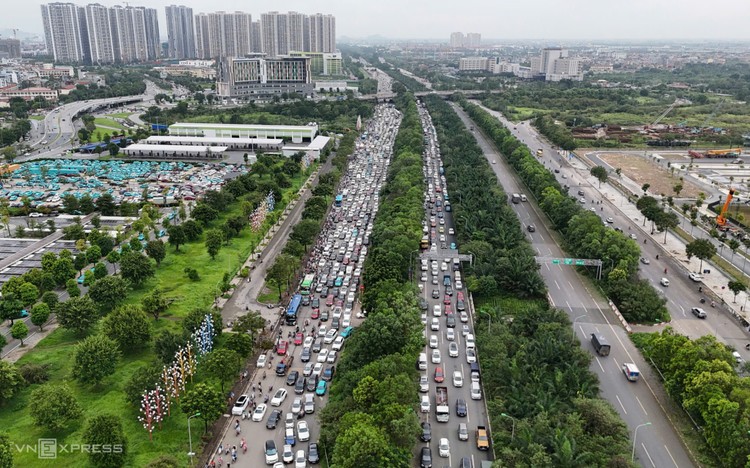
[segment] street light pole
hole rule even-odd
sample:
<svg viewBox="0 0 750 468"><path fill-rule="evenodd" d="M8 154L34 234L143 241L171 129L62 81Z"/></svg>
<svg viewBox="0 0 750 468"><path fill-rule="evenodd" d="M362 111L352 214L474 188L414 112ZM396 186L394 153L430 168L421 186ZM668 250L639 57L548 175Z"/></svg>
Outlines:
<svg viewBox="0 0 750 468"><path fill-rule="evenodd" d="M501 413L502 418L503 417L510 418L512 421L512 430L511 443L512 443L514 439L515 425L515 418L505 413Z"/></svg>
<svg viewBox="0 0 750 468"><path fill-rule="evenodd" d="M631 461L634 461L635 451L637 436L637 432L640 427L649 426L651 425L651 421L643 424L639 425L635 428L634 435L633 446L632 450Z"/></svg>
<svg viewBox="0 0 750 468"><path fill-rule="evenodd" d="M482 310L477 311L481 314L486 314L488 317L488 331L491 335L491 314L489 314L489 312Z"/></svg>
<svg viewBox="0 0 750 468"><path fill-rule="evenodd" d="M190 419L202 415L200 414L202 413L198 412L193 415L189 417L188 418L188 424L189 446L189 450L188 455L190 459L190 464L192 467L193 456L194 458L195 453L193 452L192 445L192 437L190 423Z"/></svg>

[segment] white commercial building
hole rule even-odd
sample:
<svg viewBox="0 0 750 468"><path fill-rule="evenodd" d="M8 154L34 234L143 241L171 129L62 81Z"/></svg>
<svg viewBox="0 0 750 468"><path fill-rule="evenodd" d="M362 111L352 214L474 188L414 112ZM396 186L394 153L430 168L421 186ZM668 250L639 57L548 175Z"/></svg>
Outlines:
<svg viewBox="0 0 750 468"><path fill-rule="evenodd" d="M542 50L540 57L533 57L531 60L531 71L534 76L543 76L546 81L553 81L568 80L581 81L583 78L582 67L580 59L569 57L569 50L562 48L556 47L554 48L546 48Z"/></svg>
<svg viewBox="0 0 750 468"><path fill-rule="evenodd" d="M189 123L176 123L168 127L169 136L183 136L219 138L250 138L281 139L286 143L290 142L295 143L312 142L318 132L318 126L314 123L303 126L275 125L235 124Z"/></svg>
<svg viewBox="0 0 750 468"><path fill-rule="evenodd" d="M488 71L489 60L487 57L465 57L459 59L459 71Z"/></svg>

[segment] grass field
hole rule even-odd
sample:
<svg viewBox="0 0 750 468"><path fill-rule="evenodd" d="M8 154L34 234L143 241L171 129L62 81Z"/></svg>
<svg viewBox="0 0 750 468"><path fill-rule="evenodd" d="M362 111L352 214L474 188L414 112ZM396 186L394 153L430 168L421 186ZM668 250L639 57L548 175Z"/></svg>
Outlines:
<svg viewBox="0 0 750 468"><path fill-rule="evenodd" d="M115 118L126 119L130 117L133 113L129 112L123 112L119 113L116 113L108 114L104 117L110 117Z"/></svg>
<svg viewBox="0 0 750 468"><path fill-rule="evenodd" d="M173 406L171 416L167 417L161 431L155 429L152 442L137 418L138 412L124 401L123 386L138 368L154 360L155 356L150 348L123 358L117 367L116 374L105 379L99 389L79 384L70 378L73 348L79 340L66 330L57 329L19 360L18 365L29 362L51 364L51 382L67 381L84 409L84 419L103 413L115 414L122 422L129 444L128 466L143 467L161 454L173 454L182 462L188 450L186 417L178 408ZM130 292L125 302L134 304L155 287L160 287L175 301L161 318L153 323L154 334L164 329L181 329L180 319L193 309L210 307L225 272L235 273L250 251L251 244L256 244L277 216L270 216L258 234L246 229L228 245L224 245L214 261L209 257L202 240L181 246L177 254L171 246L155 276L138 289ZM33 424L28 410L30 393L37 386L30 386L0 409L0 427L8 432L12 443L35 445L38 438L57 438L59 444L81 443L81 434L86 425L84 420L59 433L52 433ZM88 466L87 456L81 453L59 454L54 464L59 467L73 467ZM285 192L274 213L280 213L308 176L309 172L292 180L292 187ZM16 466L42 466L34 453L16 453L15 459ZM203 426L201 421L194 420L192 425L194 450L199 448ZM241 212L238 201L213 224L218 225L224 220ZM198 269L201 279L197 282L189 281L183 270L188 266Z"/></svg>
<svg viewBox="0 0 750 468"><path fill-rule="evenodd" d="M124 129L125 127L121 124L112 119L107 118L103 117L95 118L94 123L99 127L108 127L116 129Z"/></svg>
<svg viewBox="0 0 750 468"><path fill-rule="evenodd" d="M45 116L41 115L31 115L30 114L29 119L34 120L44 120Z"/></svg>

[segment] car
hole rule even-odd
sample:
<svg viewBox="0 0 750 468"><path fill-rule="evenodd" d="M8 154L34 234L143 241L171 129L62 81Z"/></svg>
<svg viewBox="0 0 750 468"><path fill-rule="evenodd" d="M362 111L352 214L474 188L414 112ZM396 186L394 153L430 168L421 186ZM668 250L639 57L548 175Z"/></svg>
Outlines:
<svg viewBox="0 0 750 468"><path fill-rule="evenodd" d="M250 400L247 394L241 394L233 406L232 411L232 415L240 416L244 413L248 406L250 402Z"/></svg>
<svg viewBox="0 0 750 468"><path fill-rule="evenodd" d="M452 357L458 357L459 353L458 344L454 341L449 344L449 356Z"/></svg>
<svg viewBox="0 0 750 468"><path fill-rule="evenodd" d="M434 317L438 317L442 315L441 308L442 307L438 304L434 304L436 305L433 305L433 315Z"/></svg>
<svg viewBox="0 0 750 468"><path fill-rule="evenodd" d="M309 441L310 437L310 433L307 422L303 420L297 423L297 433L298 437L301 442Z"/></svg>
<svg viewBox="0 0 750 468"><path fill-rule="evenodd" d="M285 430L284 443L293 446L295 446L297 441L296 438L293 426L291 427L285 427Z"/></svg>
<svg viewBox="0 0 750 468"><path fill-rule="evenodd" d="M614 219L612 217L608 217L607 219L606 217L606 222L610 224L614 223Z"/></svg>
<svg viewBox="0 0 750 468"><path fill-rule="evenodd" d="M291 412L294 414L298 414L302 408L302 399L300 398L295 398L291 407Z"/></svg>
<svg viewBox="0 0 750 468"><path fill-rule="evenodd" d="M283 445L282 454L282 462L285 464L292 463L294 460L294 454L293 450L292 445L288 444Z"/></svg>
<svg viewBox="0 0 750 468"><path fill-rule="evenodd" d="M466 423L459 423L458 432L458 439L462 441L467 441L469 437L468 430Z"/></svg>
<svg viewBox="0 0 750 468"><path fill-rule="evenodd" d="M277 354L280 356L286 355L287 350L288 346L288 342L286 341L280 341L278 345L277 346Z"/></svg>
<svg viewBox="0 0 750 468"><path fill-rule="evenodd" d="M314 342L312 348L312 352L317 353L322 349L323 342L321 338L317 338Z"/></svg>
<svg viewBox="0 0 750 468"><path fill-rule="evenodd" d="M306 459L304 450L299 449L296 453L294 460L295 464L295 468L306 468L307 466L307 461Z"/></svg>
<svg viewBox="0 0 750 468"><path fill-rule="evenodd" d="M437 299L440 297L440 293L439 289L433 289L431 295L431 296L433 299ZM437 275L433 275L433 277L435 276Z"/></svg>
<svg viewBox="0 0 750 468"><path fill-rule="evenodd" d="M281 406L281 405L287 396L287 390L282 388L279 388L274 395L271 400L271 406L277 406L275 407Z"/></svg>
<svg viewBox="0 0 750 468"><path fill-rule="evenodd" d="M320 378L316 375L312 375L306 379L305 388L306 392L314 392L317 386L318 378Z"/></svg>
<svg viewBox="0 0 750 468"><path fill-rule="evenodd" d="M264 368L266 366L267 360L267 355L265 354L261 354L258 358L258 359L256 363L256 367L260 368Z"/></svg>
<svg viewBox="0 0 750 468"><path fill-rule="evenodd" d="M300 361L306 363L310 361L311 357L311 349L308 347L306 347L302 349L300 356Z"/></svg>
<svg viewBox="0 0 750 468"><path fill-rule="evenodd" d="M320 350L320 351L317 358L317 362L322 363L326 362L329 352L328 348L324 348Z"/></svg>
<svg viewBox="0 0 750 468"><path fill-rule="evenodd" d="M321 363L316 363L313 368L313 371L311 375L316 376L320 376L322 372L323 368L323 364Z"/></svg>
<svg viewBox="0 0 750 468"><path fill-rule="evenodd" d="M314 338L310 336L309 336L307 337L306 337L303 343L303 348L311 348L312 345L314 341Z"/></svg>
<svg viewBox="0 0 750 468"><path fill-rule="evenodd" d="M473 468L473 465L470 457L462 457L458 468Z"/></svg>
<svg viewBox="0 0 750 468"><path fill-rule="evenodd" d="M320 321L325 322L327 322L329 319L329 311L327 310L322 310L320 314Z"/></svg>
<svg viewBox="0 0 750 468"><path fill-rule="evenodd" d="M445 458L451 457L450 456L450 451L449 442L447 438L441 438L439 442L439 456Z"/></svg>
<svg viewBox="0 0 750 468"><path fill-rule="evenodd" d="M439 331L440 327L439 319L434 317L433 317L431 321L431 325L430 327L432 331Z"/></svg>
<svg viewBox="0 0 750 468"><path fill-rule="evenodd" d="M702 308L692 307L691 312L698 318L704 319L707 317L707 313Z"/></svg>
<svg viewBox="0 0 750 468"><path fill-rule="evenodd" d="M443 304L447 306L450 306L451 302L451 298L452 290L450 294L448 293L450 289L450 285L449 285L447 286L446 287L446 294L444 297Z"/></svg>
<svg viewBox="0 0 750 468"><path fill-rule="evenodd" d="M299 375L299 371L293 370L295 371L290 371L287 377L286 381L286 385L289 386L294 386L298 379Z"/></svg>
<svg viewBox="0 0 750 468"><path fill-rule="evenodd" d="M456 406L455 404L456 411L456 415L460 417L466 417L467 415L467 405L466 401L462 398L460 398L456 400Z"/></svg>
<svg viewBox="0 0 750 468"><path fill-rule="evenodd" d="M689 277L692 281L697 282L701 282L703 279L702 275L699 275L701 274L695 272L691 272L689 275Z"/></svg>
<svg viewBox="0 0 750 468"><path fill-rule="evenodd" d="M307 377L311 375L313 370L313 364L308 362L305 366L303 370L302 375L305 377Z"/></svg>
<svg viewBox="0 0 750 468"><path fill-rule="evenodd" d="M469 364L476 362L476 354L474 350L475 349L467 348L466 351L466 359Z"/></svg>
<svg viewBox="0 0 750 468"><path fill-rule="evenodd" d="M269 429L275 429L281 417L281 411L279 410L273 410L268 419L266 423L266 428Z"/></svg>
<svg viewBox="0 0 750 468"><path fill-rule="evenodd" d="M421 424L422 432L420 436L420 440L424 442L429 442L431 439L431 426L429 422L422 422Z"/></svg>
<svg viewBox="0 0 750 468"><path fill-rule="evenodd" d="M354 327L350 326L348 326L338 335L344 338L348 338L354 331Z"/></svg>
<svg viewBox="0 0 750 468"><path fill-rule="evenodd" d="M637 236L634 234L632 233L629 235L630 239L635 240L637 240Z"/></svg>
<svg viewBox="0 0 750 468"><path fill-rule="evenodd" d="M470 329L468 325L462 325L462 336L465 336L471 333Z"/></svg>
<svg viewBox="0 0 750 468"><path fill-rule="evenodd" d="M461 372L462 371L457 370L453 372L453 375L452 379L454 387L455 387L459 388L463 386L463 376Z"/></svg>
<svg viewBox="0 0 750 468"><path fill-rule="evenodd" d="M336 330L332 329L326 333L324 340L324 344L331 344L334 340L336 337L338 332Z"/></svg>
<svg viewBox="0 0 750 468"><path fill-rule="evenodd" d="M263 403L259 403L256 407L252 414L252 418L251 416L252 421L257 422L261 422L264 417L267 409L267 405Z"/></svg>
<svg viewBox="0 0 750 468"><path fill-rule="evenodd" d="M326 363L331 364L335 363L337 356L337 351L330 351L328 354L326 361Z"/></svg>
<svg viewBox="0 0 750 468"><path fill-rule="evenodd" d="M470 396L472 400L480 400L481 398L481 391L480 384L477 382L472 382L470 389Z"/></svg>
<svg viewBox="0 0 750 468"><path fill-rule="evenodd" d="M432 462L431 449L428 447L422 447L420 457L420 468L432 468Z"/></svg>
<svg viewBox="0 0 750 468"><path fill-rule="evenodd" d="M668 287L670 283L668 279L666 278L661 278L660 283L662 286L667 287Z"/></svg>
<svg viewBox="0 0 750 468"><path fill-rule="evenodd" d="M307 458L308 462L312 464L316 464L320 462L319 454L318 449L318 444L316 443L310 443L308 447Z"/></svg>
<svg viewBox="0 0 750 468"><path fill-rule="evenodd" d="M535 226L532 224L531 224L527 226L527 231L531 233L535 232Z"/></svg>
<svg viewBox="0 0 750 468"><path fill-rule="evenodd" d="M455 328L456 326L456 320L454 315L448 315L446 318L446 327L451 328Z"/></svg>
<svg viewBox="0 0 750 468"><path fill-rule="evenodd" d="M429 346L431 349L435 349L438 348L439 343L438 342L438 337L435 335L431 335L429 341Z"/></svg>
<svg viewBox="0 0 750 468"><path fill-rule="evenodd" d="M642 264L646 264L646 265L650 264L650 260L649 259L644 257L640 257L640 261Z"/></svg>
<svg viewBox="0 0 750 468"><path fill-rule="evenodd" d="M434 375L434 381L437 383L442 383L444 380L444 373L442 367L438 366L435 368Z"/></svg>
<svg viewBox="0 0 750 468"><path fill-rule="evenodd" d="M340 336L337 336L333 342L331 346L334 351L339 351L342 349L344 341L344 337Z"/></svg>
<svg viewBox="0 0 750 468"><path fill-rule="evenodd" d="M327 390L327 382L324 380L320 380L317 386L315 391L316 395L321 396L325 395Z"/></svg>
<svg viewBox="0 0 750 468"><path fill-rule="evenodd" d="M431 360L433 364L440 364L441 362L441 353L439 349L434 349L431 355Z"/></svg>
<svg viewBox="0 0 750 468"><path fill-rule="evenodd" d="M454 341L455 339L455 330L451 328L448 328L446 331L446 339L449 341Z"/></svg>
<svg viewBox="0 0 750 468"><path fill-rule="evenodd" d="M326 327L327 326L321 325L318 330L317 336L322 339L323 338L325 337L328 331Z"/></svg>
<svg viewBox="0 0 750 468"><path fill-rule="evenodd" d="M419 385L420 385L419 391L422 393L425 393L429 391L429 383L428 376L424 374L423 373L420 377Z"/></svg>
<svg viewBox="0 0 750 468"><path fill-rule="evenodd" d="M451 235L455 235L455 233L454 228L449 228L448 230L448 234Z"/></svg>
<svg viewBox="0 0 750 468"><path fill-rule="evenodd" d="M329 382L331 381L335 373L335 366L327 366L324 370L321 378L326 381Z"/></svg>
<svg viewBox="0 0 750 468"><path fill-rule="evenodd" d="M271 465L279 461L279 457L277 449L274 440L266 440L265 443L264 449L265 456L265 460L266 464Z"/></svg>
<svg viewBox="0 0 750 468"><path fill-rule="evenodd" d="M298 346L302 344L303 343L304 335L301 333L296 333L294 339L293 343Z"/></svg>
<svg viewBox="0 0 750 468"><path fill-rule="evenodd" d="M460 315L459 315L461 323L467 323L469 319L466 311L461 311ZM468 329L468 326L467 327Z"/></svg>
<svg viewBox="0 0 750 468"><path fill-rule="evenodd" d="M305 412L306 414L310 414L314 413L315 409L315 405L314 394L310 393L304 395L305 401L304 406Z"/></svg>

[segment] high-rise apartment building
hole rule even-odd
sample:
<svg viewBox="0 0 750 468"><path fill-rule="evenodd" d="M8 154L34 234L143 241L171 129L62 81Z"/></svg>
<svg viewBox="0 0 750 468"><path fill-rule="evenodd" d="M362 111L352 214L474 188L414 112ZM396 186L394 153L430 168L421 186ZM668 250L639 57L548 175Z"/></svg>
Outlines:
<svg viewBox="0 0 750 468"><path fill-rule="evenodd" d="M451 48L479 48L481 44L481 33L468 33L465 35L461 32L453 32L450 36L450 42L449 44Z"/></svg>
<svg viewBox="0 0 750 468"><path fill-rule="evenodd" d="M270 12L264 13L261 14L261 37L262 51L269 57L276 57L280 54L279 47L279 36L278 19L279 13L274 11Z"/></svg>
<svg viewBox="0 0 750 468"><path fill-rule="evenodd" d="M107 7L96 3L80 7L67 3L53 3L41 6L43 20L48 50L53 56L55 62L74 63L120 63L141 62L156 59L159 55L159 34L157 13L155 9L140 7Z"/></svg>
<svg viewBox="0 0 750 468"><path fill-rule="evenodd" d="M185 6L170 5L165 8L167 24L168 40L168 56L171 58L183 59L196 57L196 40L194 32L193 9Z"/></svg>
<svg viewBox="0 0 750 468"><path fill-rule="evenodd" d="M79 10L77 6L71 3L51 3L41 5L41 9L46 42L48 53L54 56L54 62L73 63L79 63L84 61L84 55L83 40L81 36L82 27L85 28L85 23L79 15Z"/></svg>
<svg viewBox="0 0 750 468"><path fill-rule="evenodd" d="M464 46L464 40L465 42L464 34L461 32L453 32L450 36L450 47L453 48L463 48Z"/></svg>
<svg viewBox="0 0 750 468"><path fill-rule="evenodd" d="M86 35L87 39L84 43L85 62L95 64L110 64L116 61L113 37L112 27L109 16L109 8L99 4L89 4L79 10L86 25Z"/></svg>
<svg viewBox="0 0 750 468"><path fill-rule="evenodd" d="M0 39L0 58L21 58L21 45L20 40L16 39L6 38L8 39Z"/></svg>
<svg viewBox="0 0 750 468"><path fill-rule="evenodd" d="M251 14L240 12L229 13L223 12L202 13L195 16L196 54L198 58L207 59L221 57L240 57L253 52L253 24Z"/></svg>
<svg viewBox="0 0 750 468"><path fill-rule="evenodd" d="M465 43L465 47L470 48L479 48L481 45L481 34L479 33L467 33Z"/></svg>

